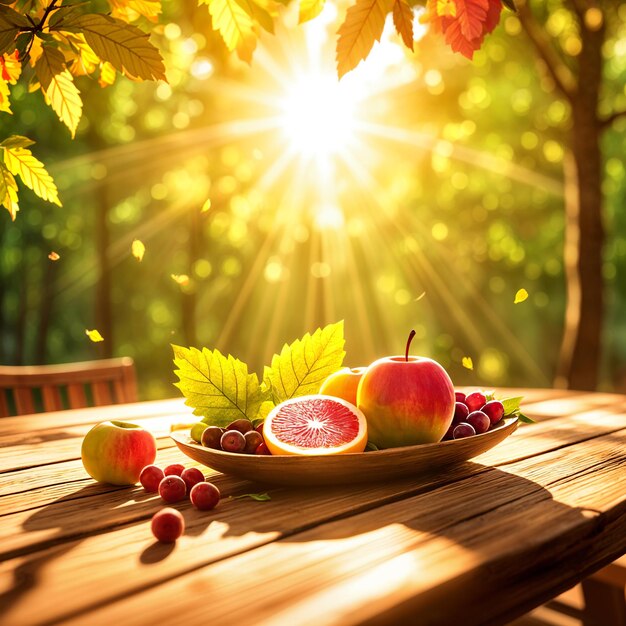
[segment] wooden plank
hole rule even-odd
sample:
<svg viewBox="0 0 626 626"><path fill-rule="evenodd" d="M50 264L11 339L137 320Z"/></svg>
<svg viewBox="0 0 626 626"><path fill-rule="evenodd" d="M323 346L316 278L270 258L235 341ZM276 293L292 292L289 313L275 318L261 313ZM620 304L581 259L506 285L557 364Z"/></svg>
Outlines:
<svg viewBox="0 0 626 626"><path fill-rule="evenodd" d="M84 386L82 383L74 383L67 385L68 396L70 408L74 409L83 408L87 407L87 403Z"/></svg>
<svg viewBox="0 0 626 626"><path fill-rule="evenodd" d="M49 412L63 410L63 405L60 393L59 388L45 384L42 388L42 396L44 408L44 411Z"/></svg>
<svg viewBox="0 0 626 626"><path fill-rule="evenodd" d="M0 420L0 443L5 436L22 433L26 430L43 430L49 428L62 428L84 424L93 425L100 422L115 419L132 421L136 419L171 415L182 422L192 422L196 419L192 414L190 408L185 406L183 398L175 398L171 399L102 407L94 407L72 410L5 418Z"/></svg>
<svg viewBox="0 0 626 626"><path fill-rule="evenodd" d="M7 398L6 392L4 389L0 389L0 418L4 418L9 415L8 399Z"/></svg>
<svg viewBox="0 0 626 626"><path fill-rule="evenodd" d="M20 415L30 414L35 412L34 404L31 389L27 387L18 387L13 390L17 413Z"/></svg>
<svg viewBox="0 0 626 626"><path fill-rule="evenodd" d="M361 487L365 491L309 490L305 499L298 490L273 490L271 502L230 501L207 515L182 506L189 530L174 549L152 543L147 525L130 524L0 565L0 587L15 599L7 615L10 624L64 619L76 613L78 621L140 623L157 619L163 622L198 622L211 606L211 619L220 624L356 624L396 607L388 623L407 623L408 615L437 616L442 606L462 613L470 604L474 615L486 618L517 601L516 593L538 593L528 577L568 557L593 566L626 547L625 494L618 481L626 466L625 454L615 454L616 447L626 445L626 431L546 454L508 467L507 473L493 468L407 498L366 503L381 486ZM471 616L459 614L451 621L427 621L419 623L472 624ZM552 590L559 581L559 570L543 583ZM24 581L39 580L39 585L22 585L13 574L18 568ZM607 544L595 540L608 528ZM61 599L52 606L42 601L49 596ZM245 603L234 602L232 598L247 598ZM83 575L88 562L89 576Z"/></svg>
<svg viewBox="0 0 626 626"><path fill-rule="evenodd" d="M100 381L98 382L94 382L91 386L93 397L94 405L97 406L109 405L113 404L113 400L109 386L109 381Z"/></svg>

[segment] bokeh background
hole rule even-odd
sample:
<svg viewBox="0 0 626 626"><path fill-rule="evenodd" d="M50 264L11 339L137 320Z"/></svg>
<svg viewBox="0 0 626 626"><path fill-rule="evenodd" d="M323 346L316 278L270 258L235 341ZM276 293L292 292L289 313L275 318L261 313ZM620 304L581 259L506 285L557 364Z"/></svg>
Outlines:
<svg viewBox="0 0 626 626"><path fill-rule="evenodd" d="M296 13L287 8L277 36L263 35L251 68L229 55L212 31L208 14L187 1L165 3L165 13L152 38L165 56L169 84L134 83L121 78L107 90L87 78L78 80L86 111L74 141L37 94L28 94L26 84L13 88L14 117L2 116L2 134L28 134L59 186L63 208L48 205L23 189L18 218L13 224L5 211L0 217L0 361L5 364L55 363L129 354L135 359L142 399L174 396L171 344L216 347L243 360L259 373L281 345L334 320L345 319L347 364L358 367L384 355L402 352L410 328L417 330L412 351L441 361L456 383L486 386L552 386L557 372L566 300L564 264L564 168L572 122L570 109L543 74L518 18L508 11L472 63L452 53L438 40L426 38L412 56L389 27L366 62L337 84L334 67L335 35L345 7L329 3L320 18L298 27ZM602 135L605 242L603 266L605 304L599 388L626 392L626 133L623 119ZM626 105L626 4L621 4L604 47L606 93ZM545 31L574 62L581 46L571 13L558 2L550 2L543 16ZM131 256L131 242L138 237L147 247L142 263ZM92 344L84 333L97 327L106 341ZM514 295L522 287L530 293L527 301L514 305ZM462 367L462 357L472 357L473 370ZM61 256L55 263L47 258L52 249ZM190 277L183 285L171 275Z"/></svg>

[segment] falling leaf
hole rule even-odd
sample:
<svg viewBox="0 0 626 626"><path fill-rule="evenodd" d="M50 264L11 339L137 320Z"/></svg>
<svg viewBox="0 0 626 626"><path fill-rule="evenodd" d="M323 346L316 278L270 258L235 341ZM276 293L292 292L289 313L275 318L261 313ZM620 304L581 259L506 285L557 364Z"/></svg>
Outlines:
<svg viewBox="0 0 626 626"><path fill-rule="evenodd" d="M413 12L406 0L395 0L393 7L393 21L397 32L401 37L404 43L410 50L414 50L413 17Z"/></svg>
<svg viewBox="0 0 626 626"><path fill-rule="evenodd" d="M237 496L231 496L231 499L235 500L240 499L246 498L250 498L256 501L262 502L272 500L268 493L250 493L248 494L244 494Z"/></svg>
<svg viewBox="0 0 626 626"><path fill-rule="evenodd" d="M473 370L473 362L471 357L463 357L462 360L462 366L469 370Z"/></svg>
<svg viewBox="0 0 626 626"><path fill-rule="evenodd" d="M140 262L141 262L145 253L145 246L141 240L135 239L132 243L131 250L134 257Z"/></svg>
<svg viewBox="0 0 626 626"><path fill-rule="evenodd" d="M524 289L523 288L518 290L515 296L514 303L515 304L520 303L524 301L528 298L528 292Z"/></svg>
<svg viewBox="0 0 626 626"><path fill-rule="evenodd" d="M187 285L189 282L189 276L185 274L171 274L171 278L178 284L182 286Z"/></svg>
<svg viewBox="0 0 626 626"><path fill-rule="evenodd" d="M60 259L60 255L56 252L55 251L51 251L48 256L48 258L52 261L56 261Z"/></svg>
<svg viewBox="0 0 626 626"><path fill-rule="evenodd" d="M92 329L94 330L87 330L85 331L90 340L95 343L104 341L104 339L100 333L97 329Z"/></svg>
<svg viewBox="0 0 626 626"><path fill-rule="evenodd" d="M204 213L209 211L211 207L211 200L209 197L204 203L201 209L201 212Z"/></svg>
<svg viewBox="0 0 626 626"><path fill-rule="evenodd" d="M424 290L417 298L414 299L415 303L416 302L420 301L426 294Z"/></svg>

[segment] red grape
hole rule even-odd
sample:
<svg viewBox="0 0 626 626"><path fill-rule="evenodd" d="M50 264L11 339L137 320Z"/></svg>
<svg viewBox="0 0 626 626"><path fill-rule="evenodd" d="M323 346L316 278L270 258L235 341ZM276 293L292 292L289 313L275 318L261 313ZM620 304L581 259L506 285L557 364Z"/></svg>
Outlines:
<svg viewBox="0 0 626 626"><path fill-rule="evenodd" d="M151 530L156 539L162 542L171 543L175 541L183 534L185 526L183 517L181 513L175 509L167 507L160 510L153 517L151 523Z"/></svg>
<svg viewBox="0 0 626 626"><path fill-rule="evenodd" d="M470 412L476 411L482 409L486 402L486 398L484 394L480 392L474 392L466 396L465 402Z"/></svg>
<svg viewBox="0 0 626 626"><path fill-rule="evenodd" d="M459 423L466 420L466 419L469 414L469 409L465 404L460 402L456 402L455 407L453 419L453 423Z"/></svg>
<svg viewBox="0 0 626 626"><path fill-rule="evenodd" d="M195 484L205 481L205 477L199 469L195 468L187 468L182 472L181 477L185 483L188 493Z"/></svg>
<svg viewBox="0 0 626 626"><path fill-rule="evenodd" d="M248 431L244 436L245 440L245 444L244 453L249 454L254 454L255 450L260 444L264 442L262 435L255 431Z"/></svg>
<svg viewBox="0 0 626 626"><path fill-rule="evenodd" d="M142 469L139 478L141 484L147 492L157 492L160 483L164 476L163 470L155 465L148 465Z"/></svg>
<svg viewBox="0 0 626 626"><path fill-rule="evenodd" d="M190 494L190 500L195 507L200 510L210 510L216 507L220 499L220 493L218 488L214 484L207 482L200 482L192 487Z"/></svg>
<svg viewBox="0 0 626 626"><path fill-rule="evenodd" d="M260 422L255 428L255 431L262 435L263 437L263 430L264 422Z"/></svg>
<svg viewBox="0 0 626 626"><path fill-rule="evenodd" d="M457 425L453 423L446 432L442 439L442 441L451 440L453 439L453 433L454 429Z"/></svg>
<svg viewBox="0 0 626 626"><path fill-rule="evenodd" d="M227 430L222 436L220 441L222 449L225 451L235 453L243 452L246 442L244 435L237 430Z"/></svg>
<svg viewBox="0 0 626 626"><path fill-rule="evenodd" d="M203 431L201 439L201 444L206 447L214 449L221 449L220 442L221 437L225 430L219 427L215 426L210 426Z"/></svg>
<svg viewBox="0 0 626 626"><path fill-rule="evenodd" d="M271 453L266 444L263 442L256 448L254 453L257 455L271 455Z"/></svg>
<svg viewBox="0 0 626 626"><path fill-rule="evenodd" d="M175 475L171 475L166 477L159 483L159 494L165 502L172 503L182 500L185 496L187 492L186 484L181 477Z"/></svg>
<svg viewBox="0 0 626 626"><path fill-rule="evenodd" d="M180 476L185 469L182 464L172 464L165 467L164 471L164 475L167 476L173 475Z"/></svg>
<svg viewBox="0 0 626 626"><path fill-rule="evenodd" d="M485 433L489 428L491 424L490 418L482 411L475 411L470 413L465 421L473 427L477 434Z"/></svg>
<svg viewBox="0 0 626 626"><path fill-rule="evenodd" d="M234 421L226 427L227 431L232 430L239 431L242 435L254 429L252 422L250 420L242 418Z"/></svg>
<svg viewBox="0 0 626 626"><path fill-rule="evenodd" d="M501 402L496 400L492 400L484 405L481 410L486 413L490 420L492 424L496 424L503 418L504 414L504 407Z"/></svg>
<svg viewBox="0 0 626 626"><path fill-rule="evenodd" d="M466 398L466 394L462 392L455 392L455 396L456 402L465 403Z"/></svg>
<svg viewBox="0 0 626 626"><path fill-rule="evenodd" d="M476 433L475 429L468 423L463 422L456 425L453 431L453 438L458 439L467 437L475 435Z"/></svg>

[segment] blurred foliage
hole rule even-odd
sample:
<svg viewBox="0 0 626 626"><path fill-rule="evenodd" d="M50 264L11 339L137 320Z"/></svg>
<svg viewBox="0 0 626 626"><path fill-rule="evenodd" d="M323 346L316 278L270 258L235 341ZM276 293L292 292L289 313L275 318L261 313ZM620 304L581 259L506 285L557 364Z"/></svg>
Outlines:
<svg viewBox="0 0 626 626"><path fill-rule="evenodd" d="M300 58L316 59L334 72L335 15L315 26L315 37L305 39L296 27L276 38L262 35L252 68L243 65L210 36L210 17L185 2L167 3L159 49L163 54L170 84L117 82L105 91L87 77L78 78L85 110L73 142L48 108L19 85L13 88L13 119L3 118L2 132L31 136L58 186L63 208L24 197L18 222L0 219L0 359L2 363L67 362L109 355L129 355L135 359L143 399L174 395L171 344L216 347L245 361L258 372L283 343L335 320L345 319L346 365L359 366L387 354L402 352L410 328L417 332L412 351L440 360L457 384L550 386L561 339L564 312L562 166L565 134L571 123L568 108L538 76L533 55L514 16L508 14L471 63L449 53L441 41L424 39L415 56L405 56L399 37L390 33L354 73L373 76L366 99L357 104L363 138L348 159L334 158L330 179L317 177L312 164L291 154L275 126L263 131L257 120L277 115L274 102L294 78L287 70ZM609 303L602 387L626 391L626 236L625 125L622 119L604 137L607 240L604 269ZM626 4L620 5L621 22L605 47L608 99L626 105ZM98 325L97 294L103 270L98 210L106 212L106 265L110 267L111 334ZM555 8L549 20L552 37L565 38L575 60L576 42L565 12ZM104 342L90 343L85 328L101 330ZM136 238L146 245L141 262L131 252ZM514 305L515 293L526 288L529 299ZM462 367L462 357L472 357L473 371ZM61 255L56 262L47 258L51 250Z"/></svg>

